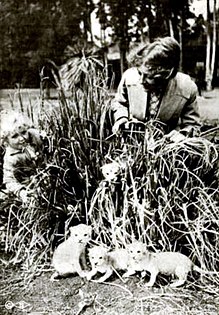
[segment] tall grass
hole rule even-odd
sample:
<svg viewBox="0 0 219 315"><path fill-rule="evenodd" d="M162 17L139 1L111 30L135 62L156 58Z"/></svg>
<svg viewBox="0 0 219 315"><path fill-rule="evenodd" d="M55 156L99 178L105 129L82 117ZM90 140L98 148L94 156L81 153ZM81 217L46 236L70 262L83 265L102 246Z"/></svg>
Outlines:
<svg viewBox="0 0 219 315"><path fill-rule="evenodd" d="M87 68L82 68L80 84L76 83L72 88L71 96L67 98L60 81L58 105L48 108L44 99L33 107L30 100L29 104L20 103L20 111L26 113L32 119L36 126L47 134L44 150L42 154L43 160L42 166L36 170L36 175L29 188L35 190L38 196L34 202L25 207L16 200L10 197L3 201L2 221L6 226L4 245L5 251L12 254L10 262L17 263L21 262L26 266L36 266L40 261L45 263L49 261L51 251L58 241L63 240L66 235L69 225L82 221L89 223L87 215L90 200L101 175L99 170L104 154L104 138L109 135L109 128L106 128L109 97L108 97L104 79L104 68L96 69L93 63L84 58L83 62Z"/></svg>
<svg viewBox="0 0 219 315"><path fill-rule="evenodd" d="M52 250L57 243L65 237L69 226L78 222L85 222L93 226L93 238L112 247L122 247L134 239L141 239L153 250L178 250L189 256L202 267L215 272L219 265L218 259L219 244L218 239L219 223L218 188L216 164L218 157L218 149L216 145L204 138L190 138L178 143L169 143L164 136L161 123L155 121L133 126L129 130L115 137L111 137L111 123L109 111L110 96L106 87L104 68L90 59L84 58L75 61L71 75L66 71L63 75L66 80L77 74L77 80L70 80L71 93L67 98L62 83L57 77L59 92L58 106L47 108L45 102L37 115L37 125L47 133L47 140L44 152L45 160L42 168L37 171L36 179L33 185L38 191L38 200L27 209L13 203L10 208L6 202L6 208L9 212L5 250L14 252L13 262L21 262L29 270L49 263ZM102 177L100 166L114 160L125 163L126 167L121 171L116 181L108 182ZM209 279L218 285L218 275ZM33 117L32 108L29 114Z"/></svg>

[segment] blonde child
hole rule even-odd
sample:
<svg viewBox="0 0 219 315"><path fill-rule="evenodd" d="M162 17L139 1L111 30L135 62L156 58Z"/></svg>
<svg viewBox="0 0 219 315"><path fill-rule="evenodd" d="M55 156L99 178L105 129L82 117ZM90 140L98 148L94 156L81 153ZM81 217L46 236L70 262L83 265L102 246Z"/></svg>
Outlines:
<svg viewBox="0 0 219 315"><path fill-rule="evenodd" d="M37 129L33 128L29 119L22 114L14 111L3 113L1 119L1 133L2 143L5 147L5 153L3 163L3 182L5 185L8 192L17 196L22 202L26 203L29 199L30 195L30 191L28 191L28 184L30 184L32 177L36 172L43 143L41 134Z"/></svg>

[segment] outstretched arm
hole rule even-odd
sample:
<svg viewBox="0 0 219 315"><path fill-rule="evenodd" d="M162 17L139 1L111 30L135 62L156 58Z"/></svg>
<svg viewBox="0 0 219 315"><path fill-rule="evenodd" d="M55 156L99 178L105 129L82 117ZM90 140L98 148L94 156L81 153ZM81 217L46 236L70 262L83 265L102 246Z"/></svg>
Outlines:
<svg viewBox="0 0 219 315"><path fill-rule="evenodd" d="M118 87L117 92L111 104L111 109L113 114L114 120L113 133L115 133L119 130L120 126L128 121L128 100L127 89L125 83L125 75L124 73Z"/></svg>

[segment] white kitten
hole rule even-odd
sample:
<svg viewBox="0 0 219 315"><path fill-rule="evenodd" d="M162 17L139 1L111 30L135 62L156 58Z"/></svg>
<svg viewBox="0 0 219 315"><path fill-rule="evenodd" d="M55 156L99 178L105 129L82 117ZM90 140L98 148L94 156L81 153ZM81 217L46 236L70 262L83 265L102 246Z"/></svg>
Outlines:
<svg viewBox="0 0 219 315"><path fill-rule="evenodd" d="M128 269L126 273L122 275L124 276L122 277L128 277L136 273L136 271L142 271L143 273L144 269L142 267L142 259L146 253L147 251L146 245L142 242L138 241L135 241L130 244L127 245L126 248L128 255Z"/></svg>
<svg viewBox="0 0 219 315"><path fill-rule="evenodd" d="M106 181L114 181L118 180L118 176L126 169L127 169L129 165L131 165L134 161L129 157L128 159L122 158L121 159L117 158L110 163L108 163L104 164L101 168L102 173Z"/></svg>
<svg viewBox="0 0 219 315"><path fill-rule="evenodd" d="M104 164L101 168L102 173L105 179L106 180L108 181L117 180L118 176L120 172L120 164L114 161L115 162Z"/></svg>
<svg viewBox="0 0 219 315"><path fill-rule="evenodd" d="M85 250L87 244L91 238L92 227L84 224L80 224L76 226L70 227L70 237L65 241L58 246L55 250L53 256L52 264L56 271L51 277L51 281L54 281L59 275L64 277L76 273L83 278L86 274L85 270L86 268Z"/></svg>
<svg viewBox="0 0 219 315"><path fill-rule="evenodd" d="M146 286L153 286L159 273L164 274L176 276L179 279L170 284L171 287L177 287L183 285L187 279L188 273L193 270L198 272L202 272L201 268L193 264L193 262L186 256L178 252L162 252L154 253L146 251L146 245L140 242L135 242L128 246L129 260L129 268L127 272L122 277L127 277L134 274L137 271L148 271L150 274L150 279Z"/></svg>
<svg viewBox="0 0 219 315"><path fill-rule="evenodd" d="M94 247L90 249L88 254L92 269L91 270L87 275L87 279L89 280L97 274L98 272L104 274L104 275L97 280L95 281L99 282L103 282L107 280L112 274L115 270L126 270L127 268L128 256L128 252L124 249L118 249L111 251L105 247L103 246L94 246Z"/></svg>

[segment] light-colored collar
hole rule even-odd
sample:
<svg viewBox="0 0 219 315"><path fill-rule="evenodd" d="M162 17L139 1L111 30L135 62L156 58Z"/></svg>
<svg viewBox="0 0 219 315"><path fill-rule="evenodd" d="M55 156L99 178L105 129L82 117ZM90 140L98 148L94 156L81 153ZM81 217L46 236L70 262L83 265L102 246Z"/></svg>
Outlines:
<svg viewBox="0 0 219 315"><path fill-rule="evenodd" d="M18 154L22 153L23 152L23 148L22 150L11 148L13 147L8 146L7 148L8 154L12 156Z"/></svg>

